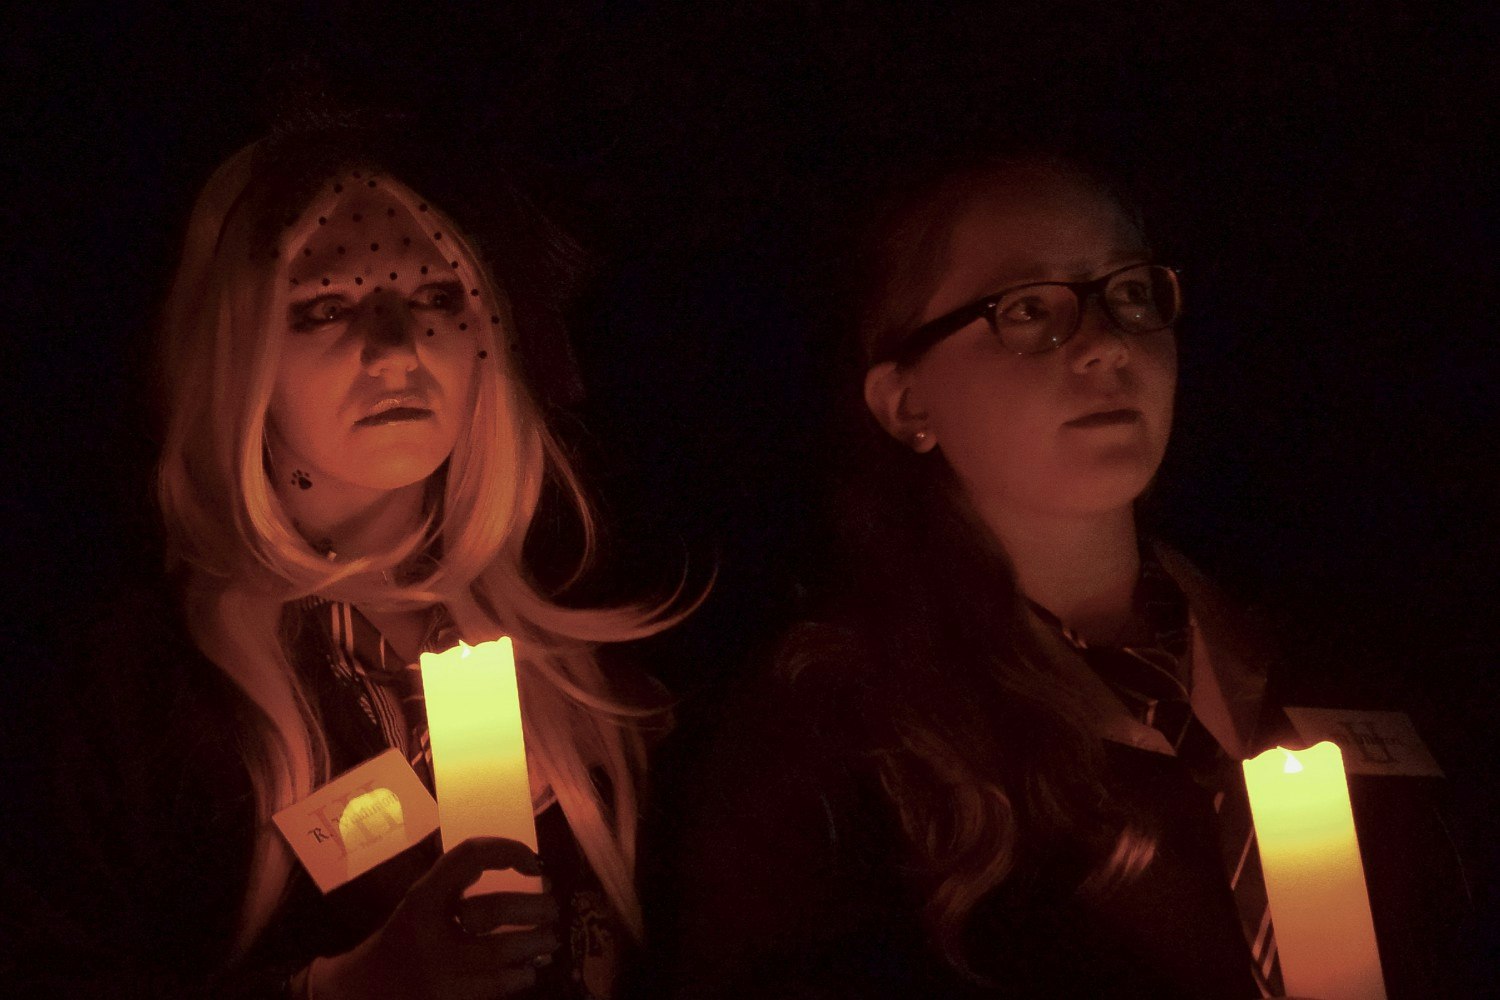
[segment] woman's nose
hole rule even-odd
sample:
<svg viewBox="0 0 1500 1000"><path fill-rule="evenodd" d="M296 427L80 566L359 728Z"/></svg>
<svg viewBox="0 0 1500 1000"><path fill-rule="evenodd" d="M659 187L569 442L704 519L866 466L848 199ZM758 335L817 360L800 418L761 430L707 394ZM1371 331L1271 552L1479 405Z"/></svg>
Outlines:
<svg viewBox="0 0 1500 1000"><path fill-rule="evenodd" d="M1130 357L1130 347L1125 333L1111 320L1098 296L1091 296L1081 306L1080 326L1073 339L1072 368L1079 373L1098 368L1118 368L1127 363Z"/></svg>
<svg viewBox="0 0 1500 1000"><path fill-rule="evenodd" d="M362 347L361 360L368 375L378 377L391 373L404 373L414 371L418 365L415 323L410 311L398 296L376 294L366 304L367 314L362 320L364 343Z"/></svg>

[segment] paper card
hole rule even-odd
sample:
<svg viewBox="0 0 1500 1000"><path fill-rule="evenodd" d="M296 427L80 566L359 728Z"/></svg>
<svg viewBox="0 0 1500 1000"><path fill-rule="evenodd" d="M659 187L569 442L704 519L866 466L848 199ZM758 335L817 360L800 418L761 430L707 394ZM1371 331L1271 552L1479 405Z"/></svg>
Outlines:
<svg viewBox="0 0 1500 1000"><path fill-rule="evenodd" d="M428 837L438 826L438 805L399 750L392 748L343 773L298 803L274 815L273 820L319 888L326 894Z"/></svg>
<svg viewBox="0 0 1500 1000"><path fill-rule="evenodd" d="M1393 711L1372 711L1295 707L1286 707L1285 712L1300 736L1310 744L1325 740L1335 743L1342 750L1346 771L1352 774L1402 776L1444 776L1442 771L1419 737L1406 713Z"/></svg>

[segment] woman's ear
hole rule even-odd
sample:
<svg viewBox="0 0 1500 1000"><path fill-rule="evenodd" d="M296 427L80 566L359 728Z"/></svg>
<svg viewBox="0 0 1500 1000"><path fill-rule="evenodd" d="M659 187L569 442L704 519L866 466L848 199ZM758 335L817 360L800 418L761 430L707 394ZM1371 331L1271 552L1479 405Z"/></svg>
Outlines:
<svg viewBox="0 0 1500 1000"><path fill-rule="evenodd" d="M867 372L864 384L864 396L867 407L886 432L918 453L929 451L938 443L928 427L928 416L924 409L915 403L910 382L911 371L890 361L872 366Z"/></svg>

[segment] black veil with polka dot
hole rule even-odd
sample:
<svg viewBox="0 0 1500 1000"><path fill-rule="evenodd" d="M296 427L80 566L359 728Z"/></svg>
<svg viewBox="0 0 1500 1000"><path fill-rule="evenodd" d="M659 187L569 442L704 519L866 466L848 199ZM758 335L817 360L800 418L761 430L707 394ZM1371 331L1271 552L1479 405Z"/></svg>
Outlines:
<svg viewBox="0 0 1500 1000"><path fill-rule="evenodd" d="M384 175L425 196L417 206L418 218L436 217L439 205L447 216L463 219L465 234L503 293L513 327L509 337L520 372L539 402L549 408L577 405L585 393L563 319L582 270L582 255L574 241L546 218L530 196L499 160L497 152L447 134L438 139L416 121L318 120L308 122L291 120L258 146L255 169L259 183L248 185L243 197L254 197L266 210L257 212L257 253L280 257L287 232L299 221L285 206L313 204L321 190L341 195L354 184L376 193ZM358 287L380 278L398 281L402 261L414 262L414 236L392 206L354 211L348 220L366 228L368 243L338 243L331 248ZM469 297L481 296L477 275L463 275L462 255L453 254L446 261ZM331 272L296 278L293 286L331 287L335 275ZM441 225L432 225L418 242L445 246L450 242ZM308 259L320 250L313 238L300 252ZM418 265L418 274L429 278L434 263ZM491 326L501 325L501 315L489 313ZM317 226L329 226L329 216L319 215Z"/></svg>

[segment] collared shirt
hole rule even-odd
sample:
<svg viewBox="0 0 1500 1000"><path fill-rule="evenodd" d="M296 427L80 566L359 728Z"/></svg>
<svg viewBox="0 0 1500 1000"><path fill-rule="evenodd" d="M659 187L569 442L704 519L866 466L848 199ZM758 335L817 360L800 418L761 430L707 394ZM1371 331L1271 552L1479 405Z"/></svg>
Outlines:
<svg viewBox="0 0 1500 1000"><path fill-rule="evenodd" d="M1194 650L1207 650L1197 635L1187 596L1149 548L1145 548L1133 600L1144 618L1150 639L1130 646L1090 645L1086 637L1068 628L1054 615L1033 602L1034 613L1066 642L1105 684L1138 727L1127 744L1177 756L1192 780L1211 794L1225 868L1251 952L1251 969L1263 996L1276 995L1281 988L1275 943L1254 844L1254 836L1236 762L1245 748L1238 736L1216 672L1208 662L1195 662ZM1142 731L1146 726L1158 736Z"/></svg>

